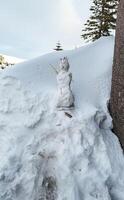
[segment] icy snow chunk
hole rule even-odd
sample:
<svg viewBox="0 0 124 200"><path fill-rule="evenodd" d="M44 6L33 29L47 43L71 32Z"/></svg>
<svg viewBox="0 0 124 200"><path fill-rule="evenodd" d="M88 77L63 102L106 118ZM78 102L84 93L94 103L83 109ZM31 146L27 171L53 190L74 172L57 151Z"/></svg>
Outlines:
<svg viewBox="0 0 124 200"><path fill-rule="evenodd" d="M94 115L94 120L99 127L99 128L104 129L112 129L112 120L108 113L105 113L105 112L101 110L97 110L95 116Z"/></svg>

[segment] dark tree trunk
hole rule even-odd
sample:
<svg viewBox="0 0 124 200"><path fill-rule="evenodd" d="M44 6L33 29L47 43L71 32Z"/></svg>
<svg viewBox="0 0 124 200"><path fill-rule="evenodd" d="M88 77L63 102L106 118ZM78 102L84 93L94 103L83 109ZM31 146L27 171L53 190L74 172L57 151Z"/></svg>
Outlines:
<svg viewBox="0 0 124 200"><path fill-rule="evenodd" d="M124 151L124 0L120 0L118 12L117 24L116 35L115 46L114 59L113 66L112 85L111 95L110 104L110 111L113 119L114 131L119 138L121 144Z"/></svg>

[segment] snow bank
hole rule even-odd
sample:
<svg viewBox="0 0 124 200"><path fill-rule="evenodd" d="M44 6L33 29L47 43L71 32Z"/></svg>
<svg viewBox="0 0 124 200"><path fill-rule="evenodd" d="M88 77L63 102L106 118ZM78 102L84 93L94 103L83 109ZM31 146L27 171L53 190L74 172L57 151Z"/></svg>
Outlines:
<svg viewBox="0 0 124 200"><path fill-rule="evenodd" d="M94 200L124 200L124 159L117 137L110 131L111 123L111 119L107 111L106 103L109 97L110 90L111 72L114 40L111 36L110 38L103 38L92 44L75 50L70 51L58 52L46 55L24 63L17 65L11 69L7 69L0 73L0 160L0 200ZM71 118L63 111L56 110L57 95L56 75L50 65L57 65L59 58L64 56L68 56L73 76L73 85L72 89L75 96L75 110L70 111Z"/></svg>

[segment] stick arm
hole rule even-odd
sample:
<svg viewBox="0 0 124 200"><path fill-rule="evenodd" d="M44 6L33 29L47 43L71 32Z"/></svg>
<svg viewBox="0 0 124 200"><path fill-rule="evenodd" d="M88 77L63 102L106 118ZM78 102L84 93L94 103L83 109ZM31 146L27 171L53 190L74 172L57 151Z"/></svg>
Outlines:
<svg viewBox="0 0 124 200"><path fill-rule="evenodd" d="M50 64L50 65L57 75L59 73L56 68L55 66L54 68L54 66Z"/></svg>

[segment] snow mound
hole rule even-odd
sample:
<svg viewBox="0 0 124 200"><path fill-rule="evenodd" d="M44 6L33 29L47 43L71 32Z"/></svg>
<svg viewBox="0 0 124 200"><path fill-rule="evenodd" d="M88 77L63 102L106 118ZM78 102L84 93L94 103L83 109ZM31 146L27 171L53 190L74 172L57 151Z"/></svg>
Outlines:
<svg viewBox="0 0 124 200"><path fill-rule="evenodd" d="M106 104L109 98L111 78L111 72L114 38L103 38L92 44L75 50L49 54L21 64L17 65L11 69L7 69L0 73L0 132L0 200L92 200L124 200L124 160L121 148L117 138L111 131L111 119L108 113ZM75 109L70 111L59 111L56 109L57 97L56 75L49 64L56 65L62 56L68 56L73 78L73 84L72 89L75 96Z"/></svg>

